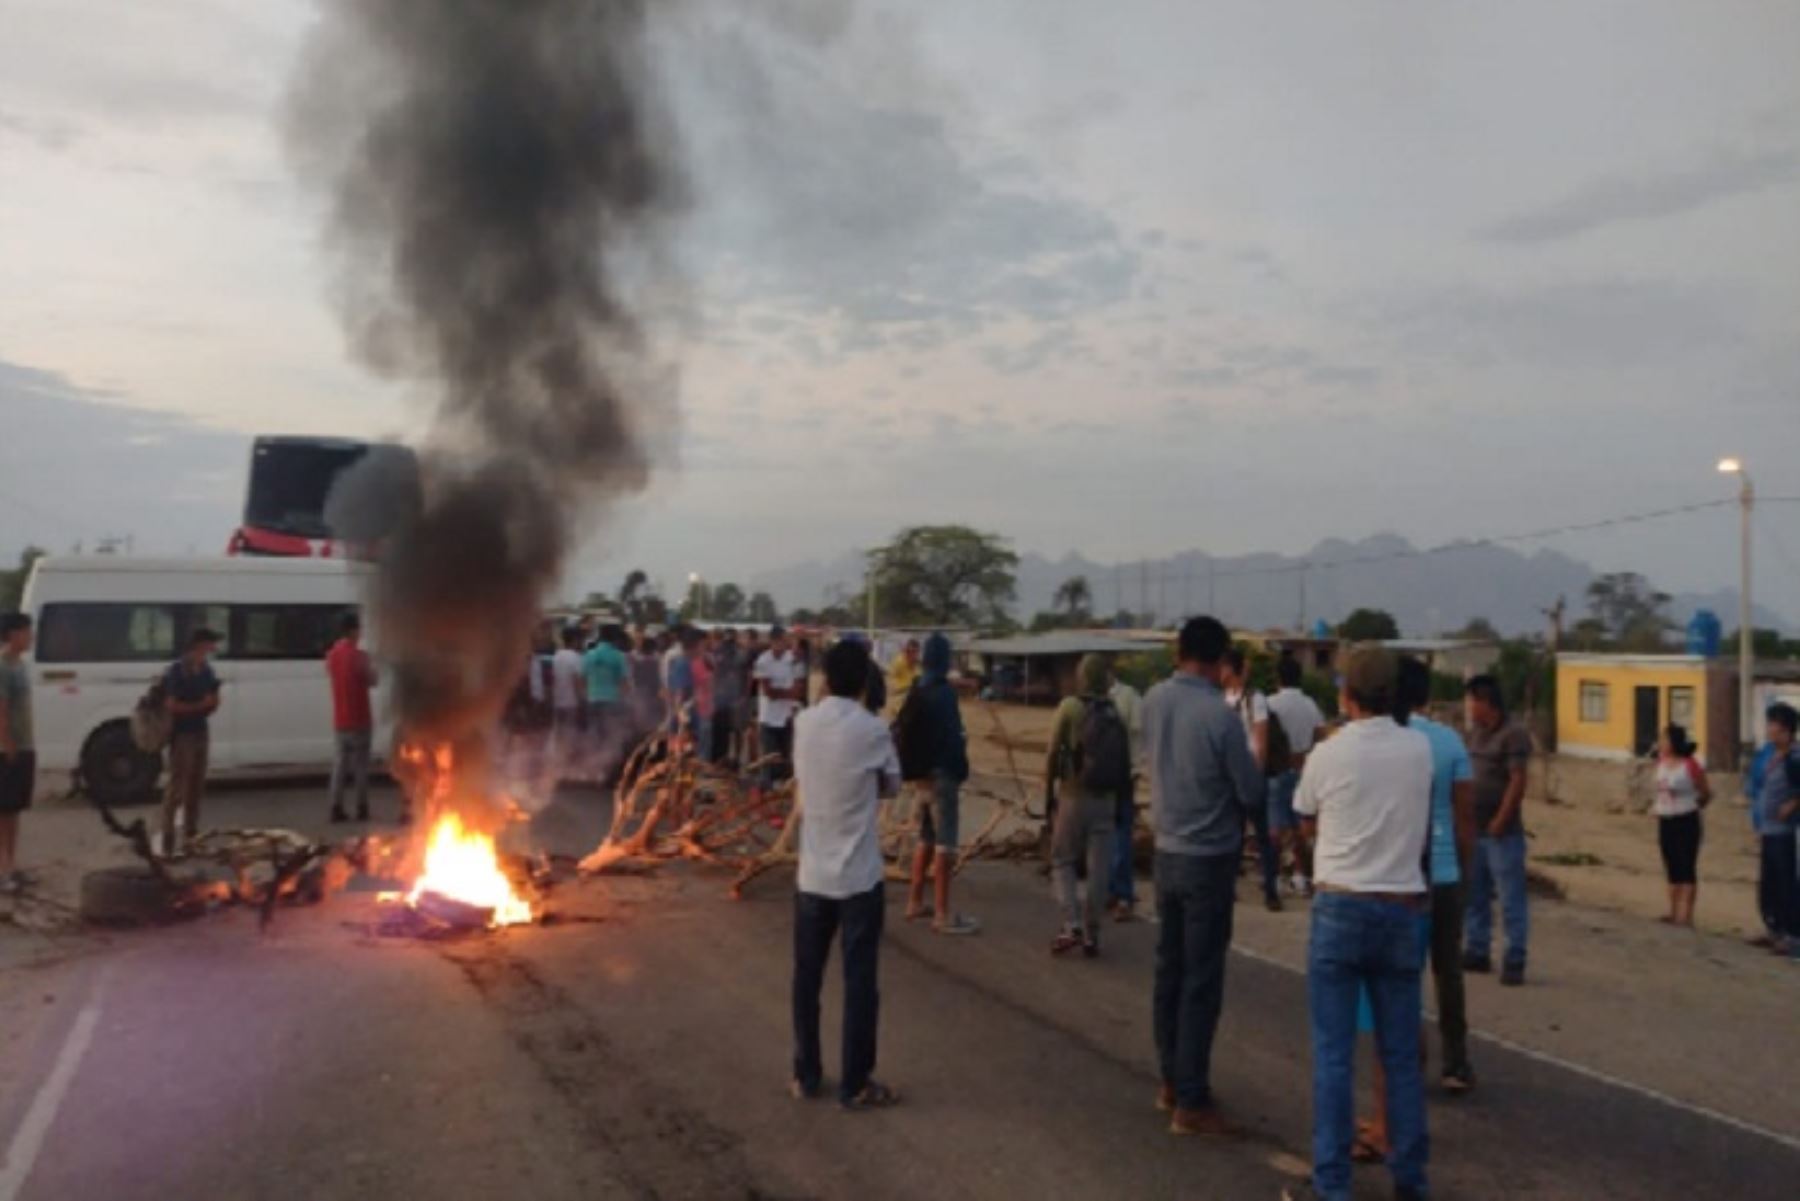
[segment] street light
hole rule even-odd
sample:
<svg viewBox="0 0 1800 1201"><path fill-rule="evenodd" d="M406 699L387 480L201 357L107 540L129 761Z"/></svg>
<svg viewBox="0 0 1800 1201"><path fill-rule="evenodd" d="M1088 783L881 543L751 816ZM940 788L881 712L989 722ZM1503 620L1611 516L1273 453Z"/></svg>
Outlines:
<svg viewBox="0 0 1800 1201"><path fill-rule="evenodd" d="M1741 521L1740 540L1739 689L1741 766L1755 750L1755 716L1753 712L1753 688L1752 563L1752 518L1754 503L1753 484L1741 461L1733 456L1719 460L1718 472L1739 476Z"/></svg>

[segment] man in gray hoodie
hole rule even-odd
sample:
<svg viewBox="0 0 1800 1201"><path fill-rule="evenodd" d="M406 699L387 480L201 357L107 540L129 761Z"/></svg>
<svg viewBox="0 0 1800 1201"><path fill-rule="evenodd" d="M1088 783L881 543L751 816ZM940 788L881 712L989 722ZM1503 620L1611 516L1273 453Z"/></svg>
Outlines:
<svg viewBox="0 0 1800 1201"><path fill-rule="evenodd" d="M1171 1131L1177 1134L1229 1134L1236 1128L1219 1113L1210 1089L1210 1052L1223 1002L1225 962L1232 935L1236 883L1246 814L1264 803L1264 782L1240 720L1227 704L1220 686L1221 664L1229 648L1229 631L1213 617L1191 618L1179 632L1177 672L1149 692L1142 709L1144 751L1150 768L1159 936L1155 968L1154 1025L1162 1082L1157 1101L1159 1109L1172 1112Z"/></svg>

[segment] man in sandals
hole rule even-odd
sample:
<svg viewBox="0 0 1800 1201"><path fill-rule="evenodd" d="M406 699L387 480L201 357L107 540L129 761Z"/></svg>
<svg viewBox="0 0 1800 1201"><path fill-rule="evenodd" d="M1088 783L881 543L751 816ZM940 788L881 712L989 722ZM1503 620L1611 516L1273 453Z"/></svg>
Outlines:
<svg viewBox="0 0 1800 1201"><path fill-rule="evenodd" d="M1103 911L1119 797L1130 789L1131 741L1127 724L1110 697L1110 670L1104 658L1092 654L1082 657L1077 670L1078 694L1064 698L1056 713L1047 750L1045 771L1046 809L1054 808L1053 843L1053 880L1064 923L1051 944L1052 955L1063 955L1078 949L1090 959L1099 953L1099 923ZM1085 904L1080 896L1079 871L1084 862L1088 872Z"/></svg>
<svg viewBox="0 0 1800 1201"><path fill-rule="evenodd" d="M1219 682L1230 639L1225 626L1212 616L1190 619L1179 632L1177 671L1147 694L1142 709L1143 743L1151 774L1151 815L1155 838L1155 880L1159 929L1155 960L1154 1023L1162 1086L1156 1099L1159 1110L1172 1111L1170 1132L1180 1135L1229 1135L1238 1129L1218 1110L1210 1086L1210 1055L1223 1001L1225 968L1232 935L1236 883L1246 815L1264 803L1264 782L1242 723L1227 704Z"/></svg>
<svg viewBox="0 0 1800 1201"><path fill-rule="evenodd" d="M919 726L924 759L931 765L929 777L918 784L919 812L918 846L914 856L906 917L909 921L932 915L934 932L948 935L974 935L981 929L977 920L955 912L950 905L950 892L960 841L960 790L970 774L964 729L956 690L948 678L951 661L951 644L942 633L934 633L925 642L920 673L910 687L918 690ZM925 907L926 878L931 877L934 906Z"/></svg>
<svg viewBox="0 0 1800 1201"><path fill-rule="evenodd" d="M810 1099L820 1094L823 1076L820 1042L820 994L833 938L841 932L845 1003L840 1101L849 1110L886 1107L897 1099L892 1090L872 1078L877 1049L878 955L884 920L884 863L879 840L880 801L898 794L901 772L888 726L864 707L871 662L867 647L848 639L831 648L824 660L828 699L799 713L794 726L794 767L799 795L800 845L795 906L795 962L792 997L796 1049L791 1090L795 1098Z"/></svg>

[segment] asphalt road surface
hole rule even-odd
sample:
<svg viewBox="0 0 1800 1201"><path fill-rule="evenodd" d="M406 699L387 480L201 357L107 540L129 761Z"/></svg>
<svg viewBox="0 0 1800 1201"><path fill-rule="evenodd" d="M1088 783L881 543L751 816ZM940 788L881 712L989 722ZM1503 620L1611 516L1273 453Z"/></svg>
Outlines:
<svg viewBox="0 0 1800 1201"><path fill-rule="evenodd" d="M1135 1198L1272 1198L1304 1172L1311 1105L1303 980L1287 968L1236 955L1215 1062L1220 1098L1249 1128L1238 1141L1174 1139L1153 1109L1148 1002L1153 925L1118 928L1098 961L1053 961L1044 951L1054 918L1041 878L1026 865L971 867L960 903L988 927L978 939L942 939L902 921L893 890L883 972L881 1075L904 1093L900 1109L862 1116L788 1099L789 882L768 877L741 903L725 902L717 874L685 867L576 885L559 893L560 924L432 945L372 935L373 897L349 893L319 908L284 912L266 937L247 914L225 913L170 930L118 936L105 948L1 977L0 1201L137 1201L141 1199L641 1199ZM1560 1064L1478 1043L1481 1089L1467 1100L1431 1100L1433 1195L1442 1198L1791 1199L1800 1193L1800 1148ZM569 796L538 824L538 836L567 850L590 846L602 824L598 798ZM1385 1169L1366 1168L1358 1195L1390 1196ZM835 1062L836 986L827 992L827 1069Z"/></svg>

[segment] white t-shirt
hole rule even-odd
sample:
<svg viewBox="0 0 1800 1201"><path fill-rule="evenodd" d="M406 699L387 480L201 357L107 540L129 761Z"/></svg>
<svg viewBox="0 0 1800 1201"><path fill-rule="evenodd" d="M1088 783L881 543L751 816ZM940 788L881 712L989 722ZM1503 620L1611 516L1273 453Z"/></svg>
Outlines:
<svg viewBox="0 0 1800 1201"><path fill-rule="evenodd" d="M1305 762L1294 803L1295 811L1318 819L1318 835L1314 850L1315 881L1352 892L1421 893L1426 890L1423 860L1430 818L1433 759L1428 738L1383 716L1355 721L1315 749Z"/></svg>
<svg viewBox="0 0 1800 1201"><path fill-rule="evenodd" d="M578 708L585 693L583 659L579 651L565 647L556 651L552 659L553 705L558 710L570 710Z"/></svg>
<svg viewBox="0 0 1800 1201"><path fill-rule="evenodd" d="M1308 754L1315 743L1317 732L1324 721L1323 715L1312 698L1298 688L1283 688L1267 701L1267 708L1280 722L1291 749L1296 754Z"/></svg>
<svg viewBox="0 0 1800 1201"><path fill-rule="evenodd" d="M769 649L758 658L753 669L753 678L770 688L785 690L793 687L800 679L801 668L798 658L792 650L780 655ZM759 691L758 720L762 725L776 727L786 726L799 706L794 700L778 699Z"/></svg>
<svg viewBox="0 0 1800 1201"><path fill-rule="evenodd" d="M885 869L879 838L880 798L898 789L900 768L888 727L856 701L834 696L802 712L795 722L794 769L799 795L799 835L798 890L839 900L867 892L881 882Z"/></svg>
<svg viewBox="0 0 1800 1201"><path fill-rule="evenodd" d="M1654 813L1660 817L1682 816L1699 811L1699 766L1691 759L1683 758L1672 763L1658 760L1655 772L1655 790Z"/></svg>

